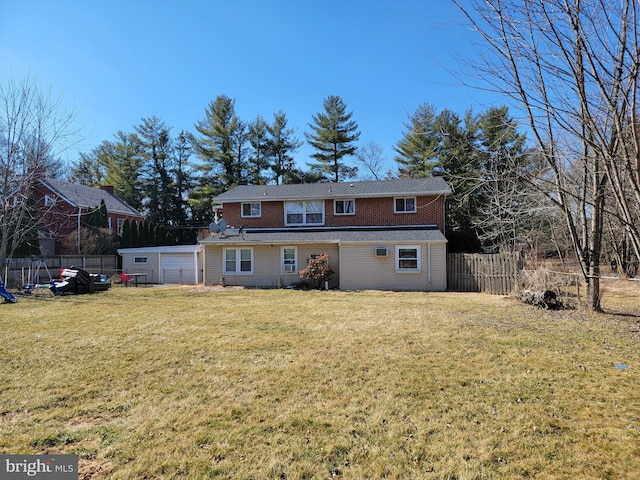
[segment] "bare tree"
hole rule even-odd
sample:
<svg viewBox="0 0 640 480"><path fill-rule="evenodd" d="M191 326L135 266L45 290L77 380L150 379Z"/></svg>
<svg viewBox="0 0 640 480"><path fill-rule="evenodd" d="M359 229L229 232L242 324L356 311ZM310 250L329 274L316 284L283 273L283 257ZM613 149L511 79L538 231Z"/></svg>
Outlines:
<svg viewBox="0 0 640 480"><path fill-rule="evenodd" d="M379 144L370 141L358 147L355 154L355 161L362 166L366 173L364 175L363 179L368 179L372 178L376 180L380 180L384 178L383 167L384 169L384 158L383 149ZM387 177L390 176L390 172L386 172Z"/></svg>
<svg viewBox="0 0 640 480"><path fill-rule="evenodd" d="M76 116L74 112L69 112L62 109L61 98L53 99L50 91L43 90L33 79L27 77L23 80L9 79L6 85L0 85L0 258L11 258L23 239L32 237L37 228L37 218L34 205L30 197L35 173L43 169L54 175L60 168L60 154L77 139L78 131L73 129Z"/></svg>
<svg viewBox="0 0 640 480"><path fill-rule="evenodd" d="M607 188L614 193L617 214L633 242L636 254L640 254L640 236L631 211L631 201L640 202L640 134L637 123L638 73L639 69L638 0L621 0L614 2L603 0L454 0L489 49L472 65L482 81L482 86L513 98L525 114L537 148L543 153L554 188L550 196L562 212L583 274L588 286L591 309L600 310L599 278L603 231L603 216ZM581 184L572 186L570 172L581 171ZM628 194L628 186L633 191L632 198Z"/></svg>

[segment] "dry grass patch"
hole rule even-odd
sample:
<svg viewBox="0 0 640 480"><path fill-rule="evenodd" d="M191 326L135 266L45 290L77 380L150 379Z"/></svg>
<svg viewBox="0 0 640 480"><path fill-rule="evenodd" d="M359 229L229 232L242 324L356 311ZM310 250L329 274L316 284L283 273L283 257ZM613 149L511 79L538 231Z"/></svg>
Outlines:
<svg viewBox="0 0 640 480"><path fill-rule="evenodd" d="M47 299L22 299L15 305L0 305L2 383L0 387L0 453L78 452L83 478L147 479L266 478L288 479L339 478L421 478L446 479L515 478L640 478L640 406L637 395L640 383L636 319L585 316L577 312L545 312L502 297L475 294L308 291L182 288L169 289L115 288L105 294Z"/></svg>

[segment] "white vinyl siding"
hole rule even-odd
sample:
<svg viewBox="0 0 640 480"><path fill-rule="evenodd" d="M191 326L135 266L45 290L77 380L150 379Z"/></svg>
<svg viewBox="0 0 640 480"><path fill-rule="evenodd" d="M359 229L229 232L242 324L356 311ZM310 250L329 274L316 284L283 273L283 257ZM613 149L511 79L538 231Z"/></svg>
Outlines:
<svg viewBox="0 0 640 480"><path fill-rule="evenodd" d="M291 285L301 280L298 271L286 274L281 273L282 263L282 248L277 245L253 245L253 256L254 260L253 275L245 275L234 273L223 273L224 248L219 245L206 245L205 250L205 285L217 285L221 283L221 277L224 277L224 283L229 286L235 285L249 287L275 287ZM298 262L303 264L310 255L328 252L331 266L336 273L330 280L330 288L337 288L339 276L339 252L337 244L316 244L312 245L300 245L296 246Z"/></svg>
<svg viewBox="0 0 640 480"><path fill-rule="evenodd" d="M421 244L420 261L422 267L420 272L410 272L396 273L395 268L396 245L389 245L387 257L375 257L375 247L380 244L343 243L340 252L340 289L345 290L369 290L426 291L441 291L446 290L446 243L441 241Z"/></svg>

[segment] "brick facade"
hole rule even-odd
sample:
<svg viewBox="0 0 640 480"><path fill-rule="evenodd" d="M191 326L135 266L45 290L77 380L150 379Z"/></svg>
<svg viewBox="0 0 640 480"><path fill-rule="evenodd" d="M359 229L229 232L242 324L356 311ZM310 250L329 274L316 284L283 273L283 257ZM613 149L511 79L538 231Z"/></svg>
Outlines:
<svg viewBox="0 0 640 480"><path fill-rule="evenodd" d="M444 233L444 196L440 195L416 196L416 213L394 213L394 197L366 198L355 198L355 214L337 215L334 212L334 199L324 199L324 226L328 227L421 225L434 224ZM225 203L223 216L229 226L237 228L243 225L247 228L285 228L284 201L262 201L261 206L261 217L241 217L241 203Z"/></svg>

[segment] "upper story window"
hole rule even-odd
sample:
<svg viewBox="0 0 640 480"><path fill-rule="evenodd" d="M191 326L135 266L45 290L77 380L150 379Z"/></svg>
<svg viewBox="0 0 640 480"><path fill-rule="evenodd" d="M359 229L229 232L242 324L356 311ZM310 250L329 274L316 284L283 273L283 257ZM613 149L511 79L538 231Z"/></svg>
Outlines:
<svg viewBox="0 0 640 480"><path fill-rule="evenodd" d="M285 202L285 225L322 225L324 222L324 202L320 201L302 201L298 202Z"/></svg>
<svg viewBox="0 0 640 480"><path fill-rule="evenodd" d="M261 217L261 202L256 202L254 203L242 203L241 217Z"/></svg>
<svg viewBox="0 0 640 480"><path fill-rule="evenodd" d="M355 214L355 200L351 199L346 200L335 200L334 205L334 211L335 215L351 215Z"/></svg>
<svg viewBox="0 0 640 480"><path fill-rule="evenodd" d="M416 213L416 197L395 197L394 213Z"/></svg>
<svg viewBox="0 0 640 480"><path fill-rule="evenodd" d="M55 195L51 195L47 194L44 198L44 205L47 206L51 206L55 205L56 201L56 199Z"/></svg>

